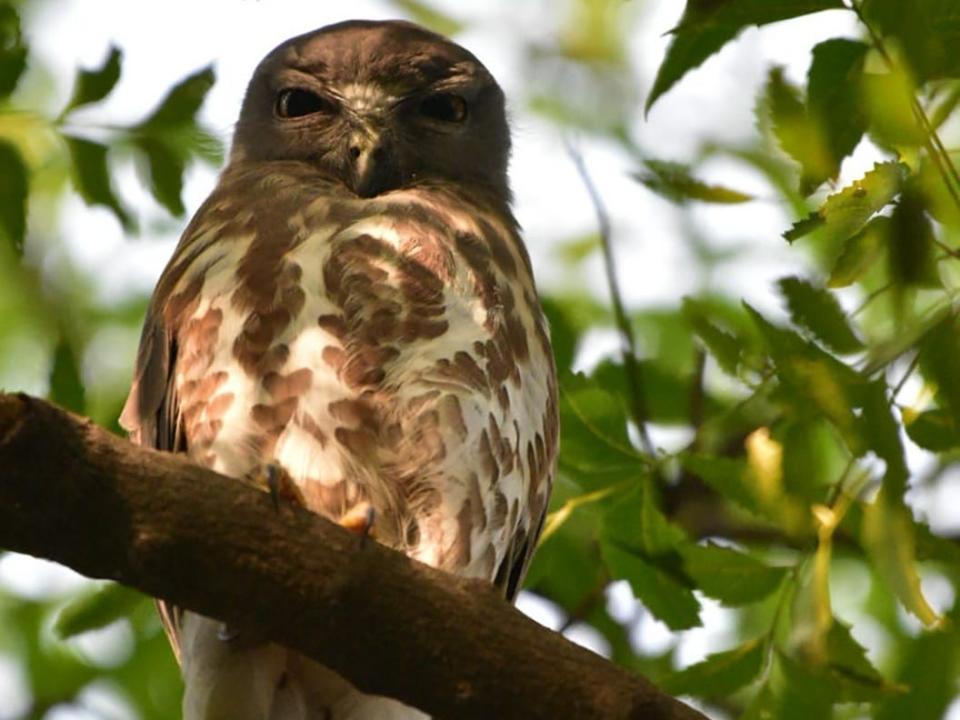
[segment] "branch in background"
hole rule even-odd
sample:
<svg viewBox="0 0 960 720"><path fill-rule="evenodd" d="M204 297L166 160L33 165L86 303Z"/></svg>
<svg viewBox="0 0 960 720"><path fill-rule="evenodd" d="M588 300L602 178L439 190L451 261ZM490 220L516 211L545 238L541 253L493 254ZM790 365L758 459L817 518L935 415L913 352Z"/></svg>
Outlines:
<svg viewBox="0 0 960 720"><path fill-rule="evenodd" d="M238 627L255 627L269 638L334 668L363 691L397 698L441 718L464 720L576 718L580 720L705 720L701 714L658 690L649 682L572 643L526 617L502 600L488 583L451 576L349 532L300 507L282 506L278 511L266 494L189 462L185 457L139 448L45 402L22 395L0 395L0 547L54 560L92 577L109 578Z"/></svg>
<svg viewBox="0 0 960 720"><path fill-rule="evenodd" d="M616 272L611 241L611 228L608 214L600 196L587 170L581 154L568 142L567 150L580 176L594 207L598 223L598 231L603 254L605 271L615 318L621 338L622 354L630 404L631 416L638 429L645 452L650 456L651 461L655 461L656 453L647 428L648 414L642 372L637 356L636 347L632 327L625 310Z"/></svg>

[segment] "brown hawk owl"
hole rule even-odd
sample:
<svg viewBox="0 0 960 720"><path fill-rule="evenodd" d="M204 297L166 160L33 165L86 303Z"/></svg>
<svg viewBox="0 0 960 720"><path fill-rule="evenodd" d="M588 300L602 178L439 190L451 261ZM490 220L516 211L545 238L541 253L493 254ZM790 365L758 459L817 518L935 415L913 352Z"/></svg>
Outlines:
<svg viewBox="0 0 960 720"><path fill-rule="evenodd" d="M555 377L547 328L538 303L529 260L510 209L507 167L510 143L502 90L475 56L444 38L410 23L348 21L282 43L258 65L245 96L229 161L217 186L189 224L153 295L142 336L134 383L121 420L137 443L182 453L217 471L238 478L281 474L308 508L346 526L369 514L377 540L450 573L491 580L512 600L520 585L543 521L556 460L558 427ZM336 674L284 648L232 635L217 622L161 603L161 612L185 676L184 717L188 720L382 720L426 717L392 700L362 695Z"/></svg>

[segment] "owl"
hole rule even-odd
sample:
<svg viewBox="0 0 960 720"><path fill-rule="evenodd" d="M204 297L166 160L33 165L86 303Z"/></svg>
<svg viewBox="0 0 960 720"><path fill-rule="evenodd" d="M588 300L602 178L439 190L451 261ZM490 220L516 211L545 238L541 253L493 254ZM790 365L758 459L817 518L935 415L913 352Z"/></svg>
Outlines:
<svg viewBox="0 0 960 720"><path fill-rule="evenodd" d="M427 564L455 574L491 581L511 601L518 591L541 529L555 470L558 441L557 389L548 329L538 301L529 259L512 212L507 174L510 140L503 93L487 69L464 47L408 22L348 21L294 38L274 49L257 67L245 95L228 161L215 188L188 225L152 296L143 330L132 389L120 420L136 443L188 455L192 460L240 481L262 482L275 493ZM185 720L410 720L427 716L390 699L363 694L336 673L292 651L160 601L161 616L183 671Z"/></svg>

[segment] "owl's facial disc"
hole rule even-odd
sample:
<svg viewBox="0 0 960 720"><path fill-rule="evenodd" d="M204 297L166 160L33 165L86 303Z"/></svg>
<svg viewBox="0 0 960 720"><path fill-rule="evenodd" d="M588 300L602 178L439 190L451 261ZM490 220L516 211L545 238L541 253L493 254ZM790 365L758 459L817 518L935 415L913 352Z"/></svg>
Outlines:
<svg viewBox="0 0 960 720"><path fill-rule="evenodd" d="M249 87L235 137L232 161L299 160L315 165L322 173L336 179L360 197L367 198L430 179L476 182L501 193L506 189L506 170L509 140L501 90L483 66L466 50L443 38L409 23L352 21L320 30L282 44L261 63Z"/></svg>

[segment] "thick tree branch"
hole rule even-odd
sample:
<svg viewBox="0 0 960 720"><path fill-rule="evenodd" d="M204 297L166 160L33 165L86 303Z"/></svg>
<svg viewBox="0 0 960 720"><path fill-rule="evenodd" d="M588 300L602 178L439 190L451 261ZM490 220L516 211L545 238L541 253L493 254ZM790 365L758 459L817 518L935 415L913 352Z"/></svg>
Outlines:
<svg viewBox="0 0 960 720"><path fill-rule="evenodd" d="M364 691L395 697L443 719L499 718L604 720L651 718L704 719L701 714L659 691L649 682L614 665L531 621L502 600L484 583L452 577L357 536L297 506L274 507L267 495L174 456L139 448L45 402L22 395L0 395L0 547L55 560L89 576L115 580L240 627L250 627L337 670Z"/></svg>

